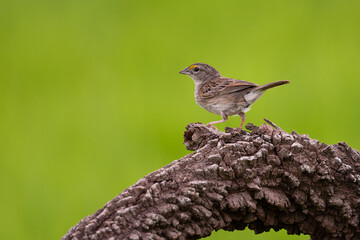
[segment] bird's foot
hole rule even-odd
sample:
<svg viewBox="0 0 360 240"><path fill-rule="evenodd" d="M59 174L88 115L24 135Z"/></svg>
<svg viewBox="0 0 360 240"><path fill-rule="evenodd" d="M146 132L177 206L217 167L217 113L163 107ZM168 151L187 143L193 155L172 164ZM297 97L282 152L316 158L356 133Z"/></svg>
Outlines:
<svg viewBox="0 0 360 240"><path fill-rule="evenodd" d="M214 130L218 130L215 126L209 123L206 125L209 129L210 128Z"/></svg>

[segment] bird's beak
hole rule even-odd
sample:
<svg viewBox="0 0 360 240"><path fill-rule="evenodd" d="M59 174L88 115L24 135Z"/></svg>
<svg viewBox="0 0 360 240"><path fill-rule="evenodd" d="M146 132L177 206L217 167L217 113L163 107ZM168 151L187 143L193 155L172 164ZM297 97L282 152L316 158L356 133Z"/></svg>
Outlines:
<svg viewBox="0 0 360 240"><path fill-rule="evenodd" d="M189 68L186 68L182 70L178 73L182 74L189 75L190 73L188 69Z"/></svg>

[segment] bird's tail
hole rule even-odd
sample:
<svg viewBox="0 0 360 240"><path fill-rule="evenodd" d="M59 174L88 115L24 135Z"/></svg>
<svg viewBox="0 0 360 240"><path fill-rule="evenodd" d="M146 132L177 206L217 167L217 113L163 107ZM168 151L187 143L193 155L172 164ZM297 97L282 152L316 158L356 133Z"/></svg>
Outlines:
<svg viewBox="0 0 360 240"><path fill-rule="evenodd" d="M286 80L283 80L279 81L268 83L257 87L253 90L261 90L262 92L268 89L282 85L290 83L291 82Z"/></svg>

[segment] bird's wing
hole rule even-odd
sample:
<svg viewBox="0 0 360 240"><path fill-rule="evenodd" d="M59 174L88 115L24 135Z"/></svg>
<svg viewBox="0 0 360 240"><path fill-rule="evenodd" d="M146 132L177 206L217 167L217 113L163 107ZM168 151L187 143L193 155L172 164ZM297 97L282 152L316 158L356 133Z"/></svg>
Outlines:
<svg viewBox="0 0 360 240"><path fill-rule="evenodd" d="M218 77L204 84L201 89L200 92L202 98L211 98L221 94L221 95L226 94L248 90L254 88L258 86L257 84L241 80L235 80L230 78Z"/></svg>

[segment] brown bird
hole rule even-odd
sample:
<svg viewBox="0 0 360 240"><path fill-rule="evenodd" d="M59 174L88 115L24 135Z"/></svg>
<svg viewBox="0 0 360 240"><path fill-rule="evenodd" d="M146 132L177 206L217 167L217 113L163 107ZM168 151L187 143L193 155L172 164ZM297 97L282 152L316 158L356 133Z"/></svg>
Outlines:
<svg viewBox="0 0 360 240"><path fill-rule="evenodd" d="M215 124L224 122L228 120L228 116L235 115L239 115L241 118L240 128L242 128L245 118L245 113L250 110L250 106L263 95L266 90L281 85L290 83L289 81L285 80L273 82L259 86L257 84L245 81L222 77L218 71L210 65L202 63L195 63L184 69L179 73L189 75L194 80L195 86L195 99L197 104L208 111L222 116L222 120L210 122L206 126L211 126Z"/></svg>

